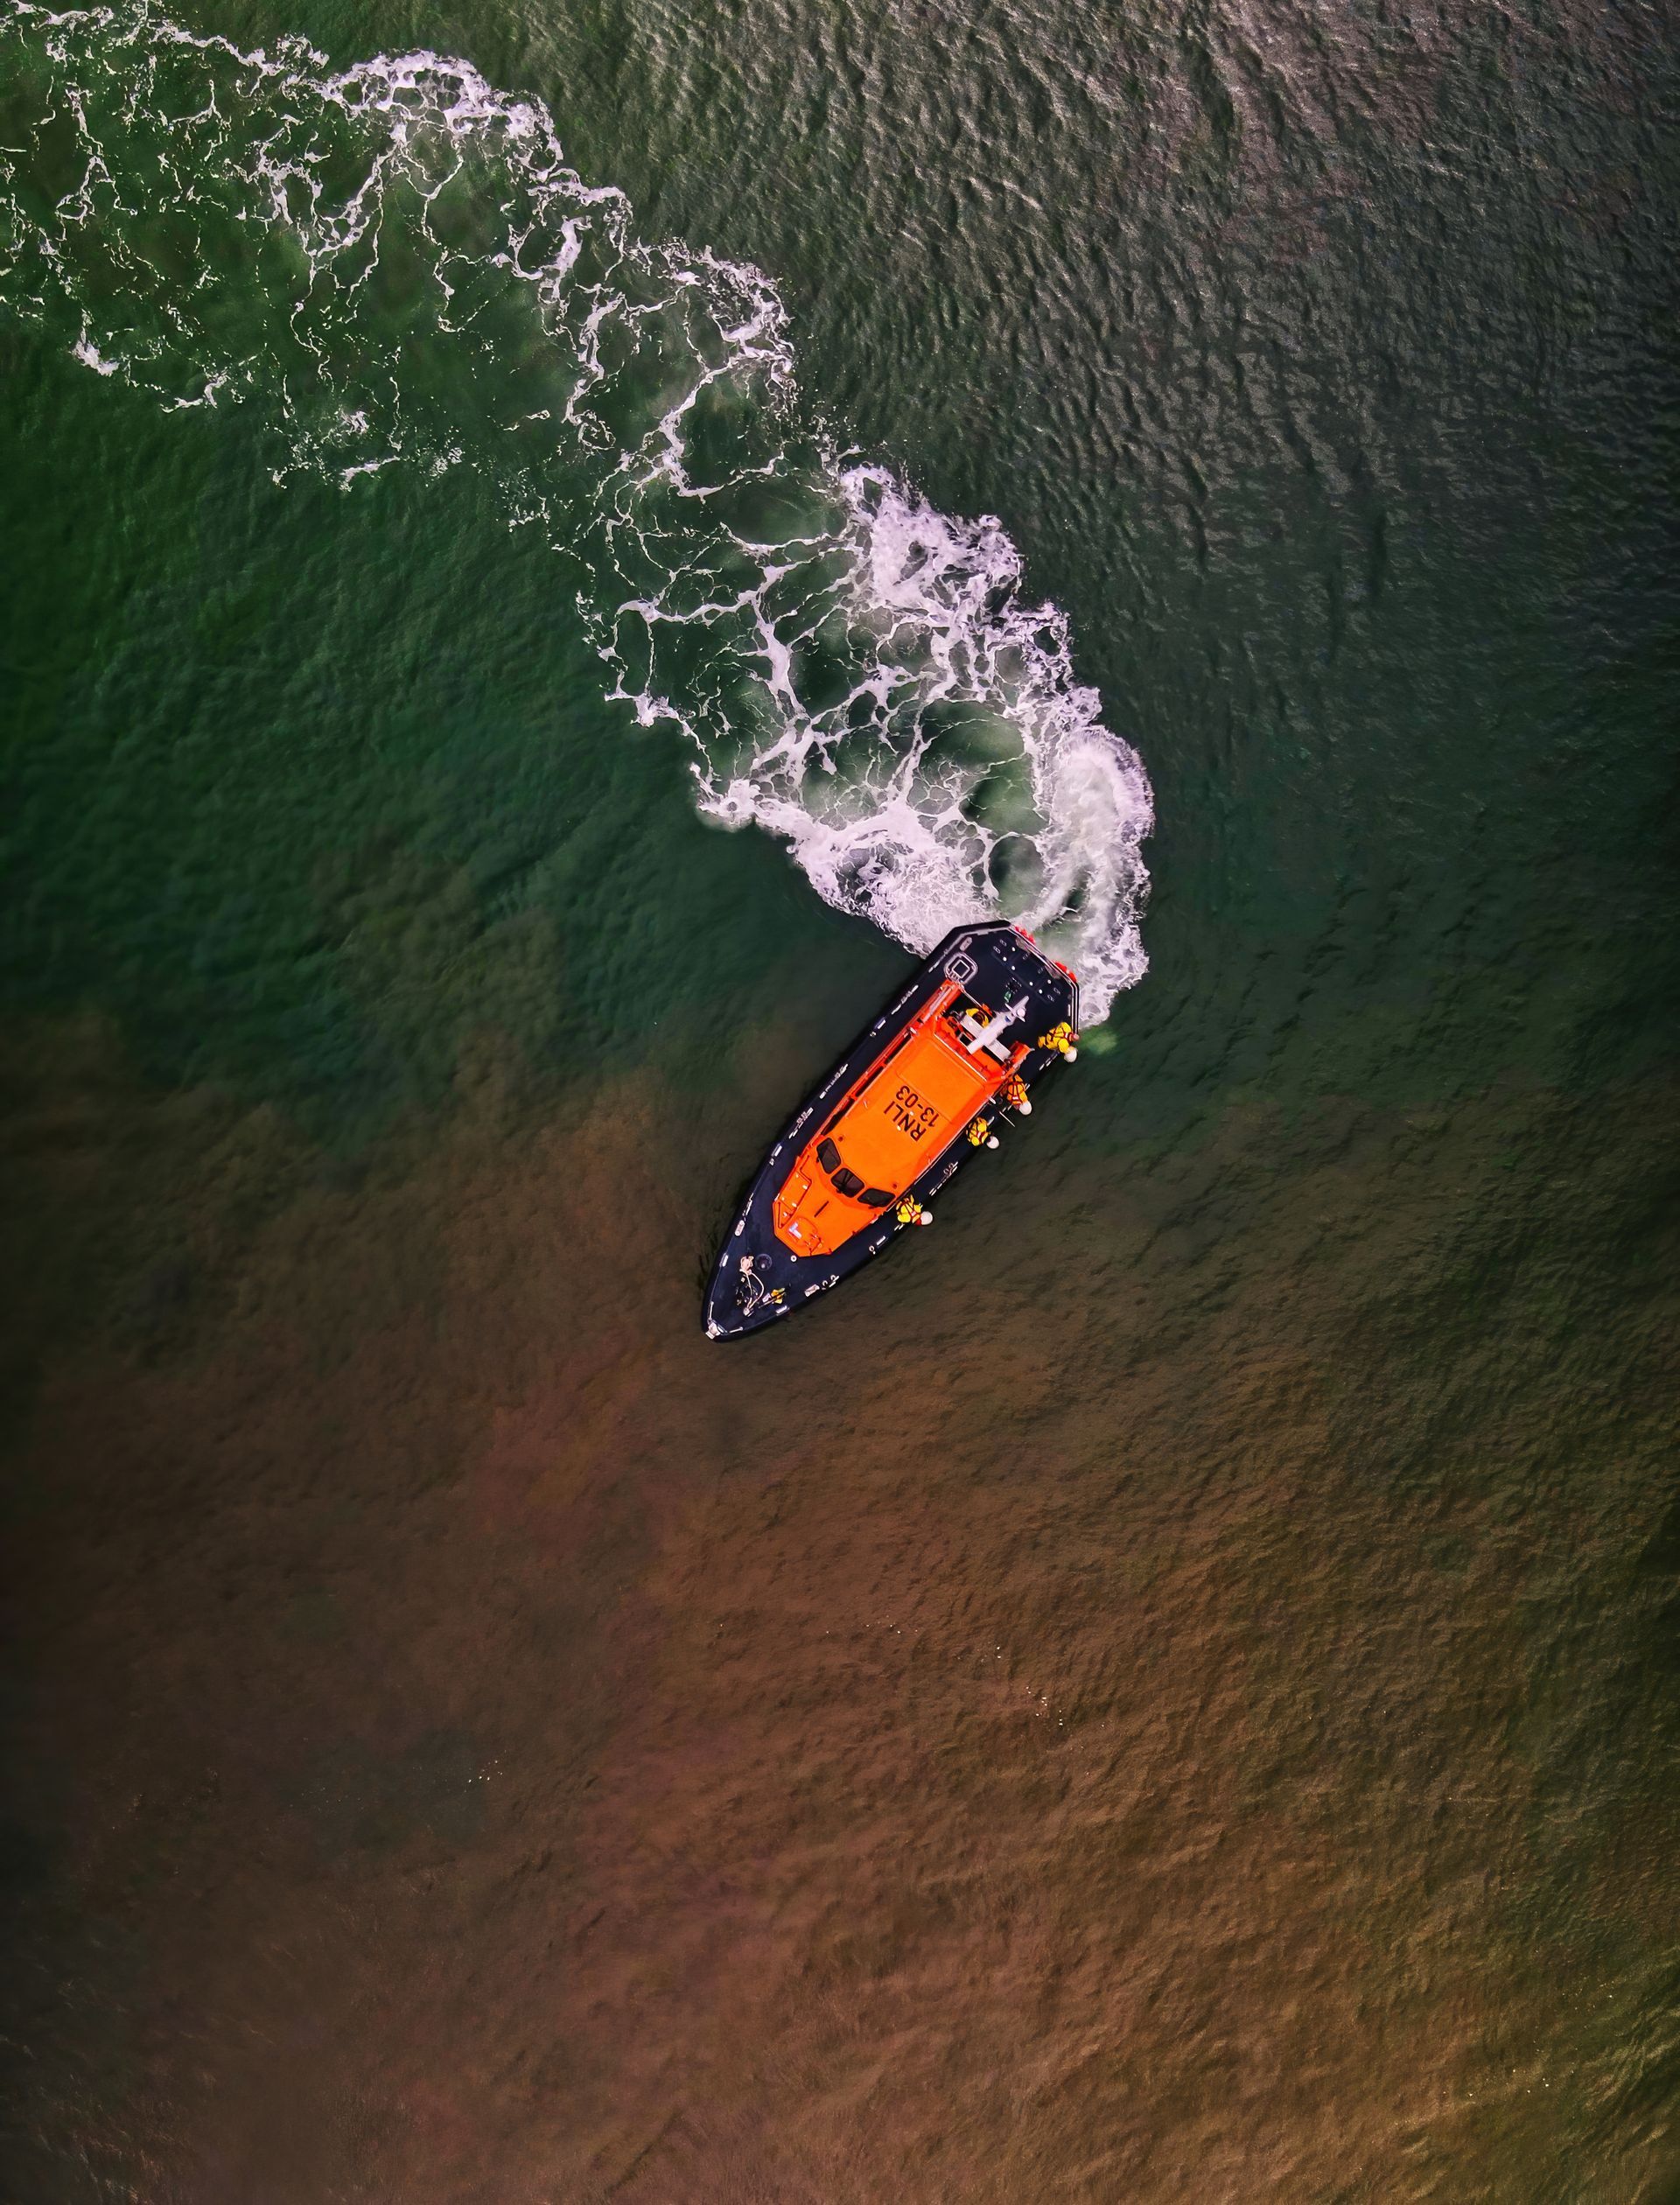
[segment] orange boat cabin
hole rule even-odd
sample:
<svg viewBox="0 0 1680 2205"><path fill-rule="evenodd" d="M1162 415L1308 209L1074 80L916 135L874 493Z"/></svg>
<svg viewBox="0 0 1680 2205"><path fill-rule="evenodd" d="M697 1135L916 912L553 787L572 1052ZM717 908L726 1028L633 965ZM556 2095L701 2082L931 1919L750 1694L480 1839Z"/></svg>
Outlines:
<svg viewBox="0 0 1680 2205"><path fill-rule="evenodd" d="M776 1237L796 1256L831 1254L893 1205L1011 1081L1028 1051L1027 1039L1004 1040L1004 1029L1019 1025L1026 1001L995 1012L949 981L934 995L829 1115L799 1154L774 1203Z"/></svg>

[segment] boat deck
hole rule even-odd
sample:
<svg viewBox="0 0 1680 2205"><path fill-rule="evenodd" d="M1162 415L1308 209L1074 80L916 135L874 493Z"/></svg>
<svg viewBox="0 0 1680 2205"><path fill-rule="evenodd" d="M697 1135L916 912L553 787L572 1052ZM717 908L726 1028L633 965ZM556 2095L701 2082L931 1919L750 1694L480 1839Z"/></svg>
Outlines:
<svg viewBox="0 0 1680 2205"><path fill-rule="evenodd" d="M1060 1023L1077 1024L1077 987L1072 976L1006 921L990 921L954 929L864 1033L859 1036L783 1131L749 1187L712 1272L704 1305L706 1329L713 1339L738 1335L769 1325L835 1285L882 1250L901 1228L895 1207L884 1208L836 1246L803 1254L788 1246L777 1231L777 1201L811 1141L850 1090L858 1088L899 1032L953 982L975 1000L994 1007L1019 1002L1020 1016L1004 1039L1035 1039ZM884 1133L878 1172L888 1175L872 1187L926 1205L976 1151L963 1130L978 1108L1004 1124L1012 1115L990 1079L956 1047L941 1041L952 1060L949 1081L924 1106L937 1112L939 1144L908 1182L888 1164ZM1059 1057L1053 1051L1030 1045L1017 1074L1028 1091ZM865 1179L864 1156L874 1157L866 1124L854 1130L865 1137L856 1158L843 1119L836 1125L849 1167ZM884 1082L887 1093L873 1099L883 1111L892 1102L893 1082Z"/></svg>

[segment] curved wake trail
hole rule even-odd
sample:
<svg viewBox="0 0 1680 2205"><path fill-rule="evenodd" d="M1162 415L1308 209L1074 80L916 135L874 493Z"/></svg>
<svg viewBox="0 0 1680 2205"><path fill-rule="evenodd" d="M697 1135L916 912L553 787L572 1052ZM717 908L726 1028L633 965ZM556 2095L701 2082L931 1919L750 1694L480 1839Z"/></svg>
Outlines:
<svg viewBox="0 0 1680 2205"><path fill-rule="evenodd" d="M1021 597L1021 558L998 522L945 516L886 468L835 451L801 412L782 301L761 272L687 248L640 242L620 192L586 186L567 164L545 108L496 92L469 64L419 52L337 71L300 39L248 54L135 8L61 13L18 0L0 9L0 301L58 332L86 364L185 408L243 399L266 410L280 433L278 474L307 468L346 483L386 466L471 466L494 480L513 523L540 525L560 552L611 683L642 724L675 721L691 744L699 808L726 825L757 824L783 839L821 895L924 952L954 923L1002 911L1076 966L1091 1025L1146 968L1138 930L1152 792L1136 753L1100 724L1097 693L1075 680L1065 615Z"/></svg>

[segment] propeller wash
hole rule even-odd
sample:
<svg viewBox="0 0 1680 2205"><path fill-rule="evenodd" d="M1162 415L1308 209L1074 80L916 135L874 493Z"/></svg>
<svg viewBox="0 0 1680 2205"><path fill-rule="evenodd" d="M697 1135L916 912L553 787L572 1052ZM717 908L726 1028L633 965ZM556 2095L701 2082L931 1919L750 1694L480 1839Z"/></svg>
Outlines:
<svg viewBox="0 0 1680 2205"><path fill-rule="evenodd" d="M540 102L498 94L468 63L418 52L337 70L300 38L249 53L138 8L52 12L22 0L0 0L0 309L41 325L88 365L180 409L248 402L274 430L276 477L309 469L351 486L376 469L470 467L492 480L511 524L541 527L608 672L605 688L645 725L674 723L690 745L696 802L709 818L780 836L821 895L925 954L956 925L1004 915L1079 968L1088 1026L1145 970L1138 929L1152 792L1136 753L1100 723L1097 693L1074 678L1065 615L1022 598L1020 556L998 521L943 515L886 466L839 449L800 401L783 302L761 272L692 248L639 241L623 194L579 179Z"/></svg>

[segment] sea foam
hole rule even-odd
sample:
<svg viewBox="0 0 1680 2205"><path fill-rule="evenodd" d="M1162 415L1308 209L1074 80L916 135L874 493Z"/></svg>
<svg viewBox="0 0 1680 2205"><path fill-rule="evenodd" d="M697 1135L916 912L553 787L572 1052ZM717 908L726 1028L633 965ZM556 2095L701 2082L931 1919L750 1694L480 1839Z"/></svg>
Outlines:
<svg viewBox="0 0 1680 2205"><path fill-rule="evenodd" d="M495 483L511 523L544 530L606 670L606 690L642 725L675 724L688 740L701 812L780 836L821 895L923 952L956 922L1004 913L1078 970L1088 1025L1145 970L1139 929L1152 793L1137 754L1102 724L1097 693L1076 680L1066 616L1024 593L1021 556L998 519L945 515L886 466L841 448L801 402L784 303L762 272L705 251L640 241L622 193L584 183L567 164L546 108L496 92L470 64L424 52L379 57L340 71L298 38L249 53L137 9L53 12L18 0L0 8L0 303L59 331L78 360L179 407L254 403L276 430L276 475L307 469L351 487L384 466L474 467Z"/></svg>

